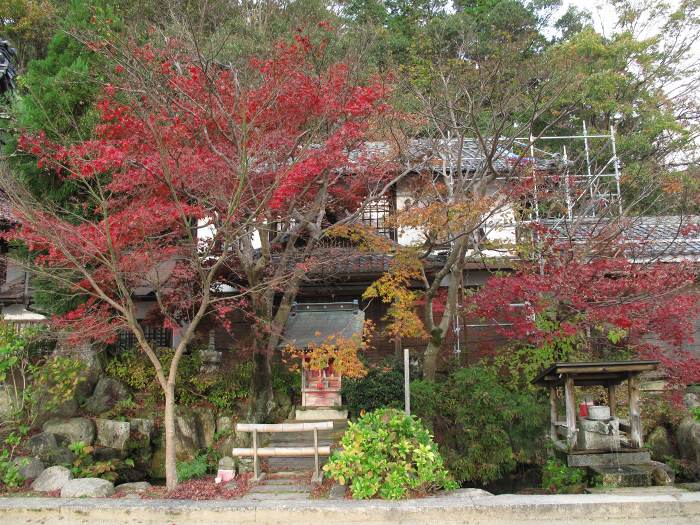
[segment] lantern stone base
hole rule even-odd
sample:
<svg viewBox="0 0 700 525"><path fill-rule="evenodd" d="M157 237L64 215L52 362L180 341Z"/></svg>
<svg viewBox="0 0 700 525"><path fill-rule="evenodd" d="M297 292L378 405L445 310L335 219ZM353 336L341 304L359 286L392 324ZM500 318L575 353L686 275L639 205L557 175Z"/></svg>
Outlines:
<svg viewBox="0 0 700 525"><path fill-rule="evenodd" d="M346 420L348 417L348 413L347 409L327 407L306 407L302 408L297 408L295 412L295 419L299 421L313 421L336 420Z"/></svg>

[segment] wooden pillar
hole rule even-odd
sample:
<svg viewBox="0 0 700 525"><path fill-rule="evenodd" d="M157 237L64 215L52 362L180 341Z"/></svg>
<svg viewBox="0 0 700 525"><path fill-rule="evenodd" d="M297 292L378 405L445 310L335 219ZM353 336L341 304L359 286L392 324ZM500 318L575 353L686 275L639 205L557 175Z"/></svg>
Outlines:
<svg viewBox="0 0 700 525"><path fill-rule="evenodd" d="M557 425L556 425L558 416L557 411L556 388L555 386L550 386L549 394L550 408L550 438L554 441L558 440L557 431Z"/></svg>
<svg viewBox="0 0 700 525"><path fill-rule="evenodd" d="M254 478L256 481L259 480L259 473L258 450L258 438L257 429L253 429L253 460Z"/></svg>
<svg viewBox="0 0 700 525"><path fill-rule="evenodd" d="M407 416L411 416L410 395L410 368L409 349L404 347L404 389L405 413Z"/></svg>
<svg viewBox="0 0 700 525"><path fill-rule="evenodd" d="M611 417L616 417L616 385L612 384L608 384L608 401L610 412Z"/></svg>
<svg viewBox="0 0 700 525"><path fill-rule="evenodd" d="M574 379L570 376L565 376L565 404L566 412L567 434L567 440L570 448L575 448L577 438L576 419L575 394L574 389Z"/></svg>
<svg viewBox="0 0 700 525"><path fill-rule="evenodd" d="M314 444L315 464L314 477L313 481L321 482L319 471L319 457L318 434L318 429L315 427L313 431L314 435Z"/></svg>
<svg viewBox="0 0 700 525"><path fill-rule="evenodd" d="M639 378L638 374L631 374L628 379L628 399L630 430L630 440L632 448L642 448L643 444L642 429L639 403L640 399L639 382Z"/></svg>

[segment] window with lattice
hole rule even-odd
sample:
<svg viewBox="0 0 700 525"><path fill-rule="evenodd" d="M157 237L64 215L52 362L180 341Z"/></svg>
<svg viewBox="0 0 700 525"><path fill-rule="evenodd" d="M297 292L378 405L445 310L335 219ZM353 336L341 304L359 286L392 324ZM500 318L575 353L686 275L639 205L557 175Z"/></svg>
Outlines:
<svg viewBox="0 0 700 525"><path fill-rule="evenodd" d="M362 222L367 226L374 228L379 234L391 239L396 239L396 231L389 223L389 218L395 210L393 195L379 199L368 204L364 209L362 215Z"/></svg>
<svg viewBox="0 0 700 525"><path fill-rule="evenodd" d="M146 339L153 347L172 347L172 330L167 328L159 327L143 326L142 328ZM124 330L119 333L117 345L120 350L132 349L138 345L135 335L129 330Z"/></svg>

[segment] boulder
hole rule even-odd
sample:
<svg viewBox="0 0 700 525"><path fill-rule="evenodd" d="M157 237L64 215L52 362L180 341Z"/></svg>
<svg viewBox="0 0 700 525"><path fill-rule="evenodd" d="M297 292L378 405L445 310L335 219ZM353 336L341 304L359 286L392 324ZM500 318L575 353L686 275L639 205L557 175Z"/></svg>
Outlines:
<svg viewBox="0 0 700 525"><path fill-rule="evenodd" d="M137 418L129 420L131 433L131 438L141 446L148 447L155 430L155 422L151 419Z"/></svg>
<svg viewBox="0 0 700 525"><path fill-rule="evenodd" d="M0 385L0 422L8 421L13 419L17 408L14 396L11 394L9 389L4 387L4 385Z"/></svg>
<svg viewBox="0 0 700 525"><path fill-rule="evenodd" d="M676 431L676 439L679 453L681 458L689 460L694 462L700 465L700 423L691 417L686 417L680 424Z"/></svg>
<svg viewBox="0 0 700 525"><path fill-rule="evenodd" d="M62 489L69 481L73 479L73 476L70 470L61 466L53 466L46 469L32 482L31 486L32 490L42 492L49 492Z"/></svg>
<svg viewBox="0 0 700 525"><path fill-rule="evenodd" d="M75 398L68 398L56 406L52 400L52 394L46 392L38 394L39 398L38 409L35 421L36 426L41 426L46 422L52 419L67 419L76 416L78 412L78 403Z"/></svg>
<svg viewBox="0 0 700 525"><path fill-rule="evenodd" d="M13 461L19 468L20 475L25 479L36 479L45 469L45 465L40 459L32 457L16 457Z"/></svg>
<svg viewBox="0 0 700 525"><path fill-rule="evenodd" d="M40 456L47 451L58 448L58 443L56 437L53 433L47 432L43 432L33 436L27 440L27 445L33 456Z"/></svg>
<svg viewBox="0 0 700 525"><path fill-rule="evenodd" d="M109 377L101 377L96 385L93 394L86 401L84 407L87 412L93 415L99 415L110 410L120 401L128 399L130 395L128 388L119 381Z"/></svg>
<svg viewBox="0 0 700 525"><path fill-rule="evenodd" d="M95 424L97 431L97 435L96 444L105 447L121 450L125 449L129 440L130 434L130 423L126 422L104 419L96 419Z"/></svg>
<svg viewBox="0 0 700 525"><path fill-rule="evenodd" d="M112 482L98 478L81 478L68 481L61 489L61 497L65 498L74 497L72 498L91 497L106 497L114 494L114 486Z"/></svg>
<svg viewBox="0 0 700 525"><path fill-rule="evenodd" d="M140 482L136 482L124 483L119 485L115 487L115 494L126 494L128 495L141 493L148 490L153 486L148 482L142 481Z"/></svg>
<svg viewBox="0 0 700 525"><path fill-rule="evenodd" d="M62 465L64 466L72 464L75 458L75 454L67 448L60 446L46 451L38 457L48 465Z"/></svg>
<svg viewBox="0 0 700 525"><path fill-rule="evenodd" d="M176 425L176 454L179 460L183 461L194 459L200 450L209 447L213 445L216 422L212 411L208 409L179 408L176 415L175 427Z"/></svg>
<svg viewBox="0 0 700 525"><path fill-rule="evenodd" d="M652 484L656 486L669 486L674 484L675 480L675 474L672 468L664 463L656 461L651 461L652 475Z"/></svg>
<svg viewBox="0 0 700 525"><path fill-rule="evenodd" d="M85 399L92 393L101 376L103 369L100 355L103 350L103 346L90 343L85 343L77 345L70 343L67 340L59 341L55 353L78 360L83 364L84 368L81 374L82 381L77 385L75 393L78 398Z"/></svg>
<svg viewBox="0 0 700 525"><path fill-rule="evenodd" d="M662 426L658 426L652 430L652 432L646 437L646 445L651 451L652 458L659 461L664 461L668 456L673 456L674 451L670 439L669 434L666 428Z"/></svg>
<svg viewBox="0 0 700 525"><path fill-rule="evenodd" d="M67 420L59 419L53 419L46 422L42 427L43 431L52 433L57 436L64 438L69 443L83 442L87 445L91 445L95 439L95 426L93 422L86 418L72 418Z"/></svg>
<svg viewBox="0 0 700 525"><path fill-rule="evenodd" d="M700 399L697 393L686 393L684 396L684 403L687 409L689 410L700 407Z"/></svg>
<svg viewBox="0 0 700 525"><path fill-rule="evenodd" d="M94 461L108 461L118 459L124 459L124 452L113 448L105 447L101 447L97 446L94 450L92 454Z"/></svg>

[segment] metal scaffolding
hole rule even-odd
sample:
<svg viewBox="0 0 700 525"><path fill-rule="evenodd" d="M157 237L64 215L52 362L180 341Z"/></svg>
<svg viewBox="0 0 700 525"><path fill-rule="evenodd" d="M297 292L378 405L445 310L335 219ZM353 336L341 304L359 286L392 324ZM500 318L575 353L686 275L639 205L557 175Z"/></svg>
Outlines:
<svg viewBox="0 0 700 525"><path fill-rule="evenodd" d="M532 168L533 183L531 220L552 223L582 217L594 218L605 215L621 215L623 210L621 191L621 173L616 141L615 130L611 125L609 134L589 134L586 123L582 122L582 135L545 136L522 138L516 139L516 145L529 148L530 164ZM549 160L554 158L562 160L563 172L551 173L544 173L535 169L538 159Z"/></svg>

